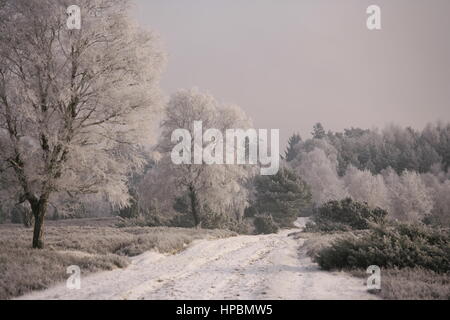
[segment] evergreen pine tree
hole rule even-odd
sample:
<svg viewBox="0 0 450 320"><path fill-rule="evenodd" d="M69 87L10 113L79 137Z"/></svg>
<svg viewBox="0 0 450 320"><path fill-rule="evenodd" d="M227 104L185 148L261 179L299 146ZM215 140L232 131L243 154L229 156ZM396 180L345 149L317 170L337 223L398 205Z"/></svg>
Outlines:
<svg viewBox="0 0 450 320"><path fill-rule="evenodd" d="M287 148L285 152L285 160L288 161L288 162L293 160L297 156L298 152L296 149L297 144L302 141L301 137L298 133L294 133L289 139Z"/></svg>

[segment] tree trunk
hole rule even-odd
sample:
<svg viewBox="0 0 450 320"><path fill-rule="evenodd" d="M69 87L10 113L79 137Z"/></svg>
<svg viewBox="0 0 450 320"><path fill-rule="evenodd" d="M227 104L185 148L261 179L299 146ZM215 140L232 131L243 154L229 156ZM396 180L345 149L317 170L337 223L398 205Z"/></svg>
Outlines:
<svg viewBox="0 0 450 320"><path fill-rule="evenodd" d="M191 203L191 211L194 221L195 227L198 227L200 223L198 208L198 201L195 189L192 185L190 186L189 187L189 196Z"/></svg>
<svg viewBox="0 0 450 320"><path fill-rule="evenodd" d="M32 247L37 249L41 249L44 247L43 236L43 230L44 220L47 209L47 200L45 199L40 199L38 202L33 205L32 206L32 211L35 219L34 220L34 225L33 240Z"/></svg>

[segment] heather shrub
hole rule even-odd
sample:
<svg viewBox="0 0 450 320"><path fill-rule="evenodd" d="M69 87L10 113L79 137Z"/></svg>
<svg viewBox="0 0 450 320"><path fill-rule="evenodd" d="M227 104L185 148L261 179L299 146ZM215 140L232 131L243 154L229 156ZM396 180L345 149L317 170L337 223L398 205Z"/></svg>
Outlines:
<svg viewBox="0 0 450 320"><path fill-rule="evenodd" d="M380 208L372 208L366 203L354 201L350 198L348 198L338 201L333 200L326 203L314 211L312 218L313 223L307 223L306 230L310 232L315 232L319 231L326 232L339 231L360 230L369 229L371 223L379 224L384 222L387 212Z"/></svg>
<svg viewBox="0 0 450 320"><path fill-rule="evenodd" d="M205 213L202 217L201 227L205 229L218 229L227 230L235 232L239 234L249 234L251 229L249 224L244 220L238 220L222 214L210 211L210 212Z"/></svg>
<svg viewBox="0 0 450 320"><path fill-rule="evenodd" d="M279 229L277 225L273 219L271 215L265 215L261 216L256 216L254 220L254 224L255 228L257 234L266 234L277 233Z"/></svg>
<svg viewBox="0 0 450 320"><path fill-rule="evenodd" d="M415 225L397 224L392 227L380 226L375 227L370 231L358 237L353 235L338 239L329 246L322 249L315 255L314 259L324 270L337 269L349 269L360 268L364 269L371 265L377 265L383 268L408 268L419 267L441 273L450 272L450 235L448 230L440 230L434 229L421 225Z"/></svg>

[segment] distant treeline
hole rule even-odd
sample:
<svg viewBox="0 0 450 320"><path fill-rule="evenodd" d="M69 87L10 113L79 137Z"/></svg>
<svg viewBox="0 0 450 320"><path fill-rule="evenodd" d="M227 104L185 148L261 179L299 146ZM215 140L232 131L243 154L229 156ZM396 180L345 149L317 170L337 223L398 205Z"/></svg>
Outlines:
<svg viewBox="0 0 450 320"><path fill-rule="evenodd" d="M437 123L428 125L421 131L416 130L409 127L405 128L393 125L386 127L383 131L356 128L346 129L342 132L326 131L319 122L314 127L312 134L312 139L305 140L302 144L302 148L310 148L314 147L313 139L325 139L337 150L338 172L340 176L344 175L348 166L352 165L361 170L367 169L376 174L389 167L393 168L399 174L405 170L415 171L422 173L429 172L432 166L438 163L442 163L442 169L446 172L450 165L450 124ZM290 161L297 157L301 150L294 146L303 140L295 133L289 140L289 144L286 153L286 160Z"/></svg>

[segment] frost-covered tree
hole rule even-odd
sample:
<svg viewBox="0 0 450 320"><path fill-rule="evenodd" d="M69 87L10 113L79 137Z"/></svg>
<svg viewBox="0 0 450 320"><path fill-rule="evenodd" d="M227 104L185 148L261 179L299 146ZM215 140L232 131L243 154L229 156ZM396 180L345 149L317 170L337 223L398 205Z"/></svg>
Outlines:
<svg viewBox="0 0 450 320"><path fill-rule="evenodd" d="M157 150L161 153L161 158L158 162L158 168L163 172L163 176L171 183L178 196L177 207L178 211L186 211L191 214L195 225L199 226L208 214L228 215L232 218L241 218L247 205L248 193L246 186L247 179L252 175L253 167L248 165L206 164L204 158L202 164L194 164L192 158L195 144L194 121L202 121L203 133L209 129L218 129L217 134L224 134L225 130L237 128L244 129L251 127L250 121L242 110L234 106L225 106L216 101L211 95L202 93L195 89L179 91L172 96L166 108L165 117L162 123L162 131ZM191 163L174 164L170 156L178 142L172 140L172 133L177 129L186 129L192 137L191 150L180 150L180 154L187 154ZM220 140L216 140L211 137L211 139L204 138L201 147L204 151L209 147L223 148L227 142Z"/></svg>
<svg viewBox="0 0 450 320"><path fill-rule="evenodd" d="M436 168L429 173L421 175L422 179L426 186L429 190L434 203L433 208L431 214L428 219L431 223L448 227L450 224L450 180L447 173Z"/></svg>
<svg viewBox="0 0 450 320"><path fill-rule="evenodd" d="M432 165L434 160L435 163L438 156L443 163L445 171L450 168L450 123L445 124L440 122L435 124L430 124L426 126L421 135L422 140L426 142L429 148L435 151L431 154L430 153L424 154L428 157L432 157L433 160L428 160Z"/></svg>
<svg viewBox="0 0 450 320"><path fill-rule="evenodd" d="M300 141L294 146L295 152L295 158L291 160L289 164L293 167L297 167L303 160L303 156L317 149L322 150L329 159L335 159L332 161L336 161L338 156L338 150L326 139L308 139L305 141Z"/></svg>
<svg viewBox="0 0 450 320"><path fill-rule="evenodd" d="M0 2L0 169L2 177L19 196L19 201L29 201L35 219L33 242L33 248L43 248L43 225L50 197L56 192L83 193L104 193L109 201L119 206L127 205L129 198L126 184L128 171L142 167L143 160L137 151L141 142L149 138L149 122L158 106L160 98L158 80L165 57L158 48L155 36L148 32L141 31L133 24L128 15L128 1L122 0L74 1L81 9L82 24L80 30L68 30L66 8L74 2L46 0L6 0Z"/></svg>
<svg viewBox="0 0 450 320"><path fill-rule="evenodd" d="M295 169L303 180L307 183L310 188L312 195L312 200L316 205L320 205L330 200L339 200L348 196L345 186L337 174L337 160L331 153L328 157L323 149L315 148L312 151L302 154L299 162L293 164Z"/></svg>
<svg viewBox="0 0 450 320"><path fill-rule="evenodd" d="M360 170L350 165L343 179L350 196L353 199L360 202L366 202L371 208L378 207L389 211L390 206L389 191L385 185L383 177L380 175L374 175L368 170Z"/></svg>
<svg viewBox="0 0 450 320"><path fill-rule="evenodd" d="M429 215L433 208L433 199L429 189L425 184L421 177L417 172L411 171L406 171L400 176L392 169L388 169L383 172L385 182L390 194L391 202L391 209L392 217L402 221L421 221Z"/></svg>
<svg viewBox="0 0 450 320"><path fill-rule="evenodd" d="M434 201L434 205L432 210L431 219L434 223L448 227L450 226L450 180L446 180L446 181L437 185L432 190L432 196Z"/></svg>
<svg viewBox="0 0 450 320"><path fill-rule="evenodd" d="M399 175L405 170L416 171L423 173L429 171L432 166L437 163L443 163L446 169L450 160L449 144L450 138L450 125L437 124L429 125L421 132L408 127L404 128L394 125L387 126L381 131L375 129L369 130L365 130L357 128L345 129L343 133L328 133L326 139L335 147L338 152L337 156L339 164L338 172L342 177L350 164L361 170L367 169L374 173L379 173L383 170L389 167L394 168Z"/></svg>

